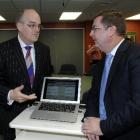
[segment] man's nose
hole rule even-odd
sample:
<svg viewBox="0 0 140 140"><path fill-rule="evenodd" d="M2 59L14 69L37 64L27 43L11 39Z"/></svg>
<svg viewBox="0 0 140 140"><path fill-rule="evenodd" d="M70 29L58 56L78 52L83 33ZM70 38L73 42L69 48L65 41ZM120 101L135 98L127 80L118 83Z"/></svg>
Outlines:
<svg viewBox="0 0 140 140"><path fill-rule="evenodd" d="M89 34L90 37L94 38L94 32L91 30Z"/></svg>
<svg viewBox="0 0 140 140"><path fill-rule="evenodd" d="M38 31L40 31L40 26L36 26L36 31L40 32Z"/></svg>

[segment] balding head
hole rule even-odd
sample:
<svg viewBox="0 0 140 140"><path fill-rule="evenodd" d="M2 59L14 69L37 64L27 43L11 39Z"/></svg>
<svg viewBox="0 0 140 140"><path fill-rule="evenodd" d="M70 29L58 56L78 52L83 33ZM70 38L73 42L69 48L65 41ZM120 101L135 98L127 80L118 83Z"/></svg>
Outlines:
<svg viewBox="0 0 140 140"><path fill-rule="evenodd" d="M39 14L33 9L25 9L24 11L23 9L23 13L22 11L17 18L16 23L17 28L19 33L20 38L27 44L32 44L37 41L39 36L41 24L41 20Z"/></svg>
<svg viewBox="0 0 140 140"><path fill-rule="evenodd" d="M39 19L40 21L40 17L37 11L33 9L24 9L24 10L20 12L16 19L16 23L19 22L25 22L23 21L33 16Z"/></svg>

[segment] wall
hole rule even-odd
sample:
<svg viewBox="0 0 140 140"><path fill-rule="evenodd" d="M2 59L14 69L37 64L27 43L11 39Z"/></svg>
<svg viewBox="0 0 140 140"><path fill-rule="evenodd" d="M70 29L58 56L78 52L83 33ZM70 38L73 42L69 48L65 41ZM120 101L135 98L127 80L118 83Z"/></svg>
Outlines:
<svg viewBox="0 0 140 140"><path fill-rule="evenodd" d="M126 21L127 28L127 32L136 32L136 42L139 43L140 43L140 21Z"/></svg>
<svg viewBox="0 0 140 140"><path fill-rule="evenodd" d="M89 57L86 52L89 48L91 44L92 46L94 43L94 42L90 36L89 37L90 30L91 32L92 23L93 22L89 21L85 23L85 42L84 55L85 55L84 59L85 57L84 61L85 65L85 70L84 68L85 71L84 72L85 74L88 73L89 69L90 69L90 65L89 60L90 62Z"/></svg>
<svg viewBox="0 0 140 140"><path fill-rule="evenodd" d="M66 28L82 28L86 29L84 31L84 43L83 58L84 58L83 63L83 72L84 74L88 73L90 65L89 67L89 58L87 54L86 53L86 52L89 47L89 45L95 44L94 43L89 35L92 24L92 21L87 21L83 23L54 23L44 24L42 25L46 28L63 28L61 29ZM139 43L140 43L140 21L126 21L127 31L128 32L136 32L136 42ZM15 28L15 24L0 24L0 29L8 29Z"/></svg>
<svg viewBox="0 0 140 140"><path fill-rule="evenodd" d="M83 41L83 29L81 28L67 28L61 29L51 28L47 28L43 30L42 29L39 40L40 41L45 44L46 44L50 47L51 59L53 65L54 71L55 73L59 73L61 65L64 64L72 64L76 66L77 72L78 74L82 74L83 72L83 50L84 46Z"/></svg>

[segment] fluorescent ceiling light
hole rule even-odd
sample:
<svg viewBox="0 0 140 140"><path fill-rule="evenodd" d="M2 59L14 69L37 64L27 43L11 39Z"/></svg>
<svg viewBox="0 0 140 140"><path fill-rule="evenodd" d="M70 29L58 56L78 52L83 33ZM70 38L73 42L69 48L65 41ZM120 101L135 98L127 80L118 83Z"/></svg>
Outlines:
<svg viewBox="0 0 140 140"><path fill-rule="evenodd" d="M128 20L140 20L140 14L139 14L126 18Z"/></svg>
<svg viewBox="0 0 140 140"><path fill-rule="evenodd" d="M6 21L6 19L0 15L0 21Z"/></svg>
<svg viewBox="0 0 140 140"><path fill-rule="evenodd" d="M63 12L60 17L59 20L74 20L78 18L82 13L83 12Z"/></svg>

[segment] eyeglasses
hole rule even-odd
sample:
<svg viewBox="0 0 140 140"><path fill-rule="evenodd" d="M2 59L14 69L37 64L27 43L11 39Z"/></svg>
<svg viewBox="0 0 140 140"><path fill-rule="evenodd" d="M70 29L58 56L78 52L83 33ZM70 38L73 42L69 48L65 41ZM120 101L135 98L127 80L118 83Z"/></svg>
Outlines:
<svg viewBox="0 0 140 140"><path fill-rule="evenodd" d="M30 29L34 30L35 28L42 29L43 26L41 24L37 24L31 23L30 24L26 24Z"/></svg>
<svg viewBox="0 0 140 140"><path fill-rule="evenodd" d="M95 27L94 26L90 29L94 32L95 32L100 29L101 29L103 28Z"/></svg>
<svg viewBox="0 0 140 140"><path fill-rule="evenodd" d="M96 27L94 26L90 29L94 32L96 32L97 30L104 29L100 27ZM108 27L104 27L105 31L106 30L110 27L112 26L106 26Z"/></svg>

